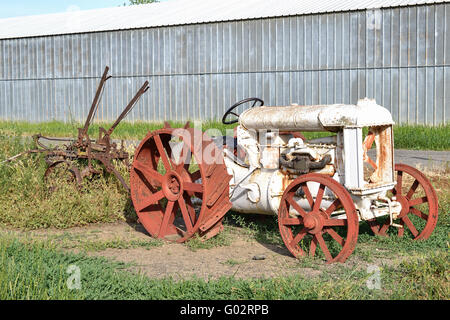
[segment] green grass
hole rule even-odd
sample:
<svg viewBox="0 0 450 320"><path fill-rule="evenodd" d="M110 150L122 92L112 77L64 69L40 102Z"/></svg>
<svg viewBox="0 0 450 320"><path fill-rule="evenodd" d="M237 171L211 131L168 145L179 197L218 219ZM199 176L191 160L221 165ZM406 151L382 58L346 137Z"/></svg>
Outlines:
<svg viewBox="0 0 450 320"><path fill-rule="evenodd" d="M421 125L398 125L394 126L394 138L395 148L402 149L427 150L450 150L450 124L433 127ZM82 123L66 123L57 121L38 123L20 122L0 121L0 135L21 136L30 136L37 133L40 133L46 136L61 137L75 137L77 134L77 128L82 127ZM163 122L138 122L132 123L123 120L114 132L112 137L116 139L135 140L142 140L148 132L162 128ZM231 131L237 125L224 125L220 122L216 121L203 121L200 128L204 131L214 128L216 132L208 132L212 135L226 134L229 129L228 135L232 135ZM97 137L99 127L109 128L113 123L93 123L89 129L89 133L93 139ZM304 132L305 138L312 139L329 135L329 133L317 132ZM169 121L172 127L183 127L186 122L177 122ZM191 126L194 126L195 122L191 121Z"/></svg>
<svg viewBox="0 0 450 320"><path fill-rule="evenodd" d="M381 290L371 290L367 288L366 283L370 275L365 270L357 269L340 270L340 277L332 273L323 274L319 277L307 278L300 276L283 276L267 279L249 279L245 280L229 277L207 280L196 278L177 281L171 278L159 279L151 279L139 274L125 270L134 267L128 264L112 262L102 258L89 257L84 254L63 253L48 244L25 244L7 237L1 237L0 242L0 300L13 299L184 299L193 300L216 299L226 300L231 299L357 299L449 299L448 276L448 252L431 253L411 261L403 261L395 266L381 267ZM70 275L67 271L70 265L74 265L80 269L81 288L69 290L66 284ZM232 265L237 261L230 261Z"/></svg>
<svg viewBox="0 0 450 320"><path fill-rule="evenodd" d="M16 161L9 163L0 163L0 225L6 225L26 229L34 229L51 227L64 228L102 222L113 222L126 219L135 220L136 216L128 194L114 176L101 177L86 183L80 192L75 185L59 180L60 187L53 193L49 193L43 179L46 165L42 155L34 155L24 156ZM6 158L32 147L31 142L15 137L0 136L0 154ZM128 180L128 172L125 166L119 167L126 181Z"/></svg>
<svg viewBox="0 0 450 320"><path fill-rule="evenodd" d="M196 251L200 249L209 249L217 247L228 246L230 245L232 241L231 236L228 232L224 231L222 231L222 232L212 238L205 240L198 236L198 234L195 235L185 243L188 248L193 251Z"/></svg>
<svg viewBox="0 0 450 320"><path fill-rule="evenodd" d="M394 142L395 148L399 149L422 150L450 150L450 124L433 127L417 125L413 126L399 125L401 126L394 126Z"/></svg>

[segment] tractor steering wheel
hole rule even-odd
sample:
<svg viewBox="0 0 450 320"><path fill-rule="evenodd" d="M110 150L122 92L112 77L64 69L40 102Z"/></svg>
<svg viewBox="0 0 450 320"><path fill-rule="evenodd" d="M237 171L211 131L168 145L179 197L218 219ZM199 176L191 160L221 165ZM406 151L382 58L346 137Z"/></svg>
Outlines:
<svg viewBox="0 0 450 320"><path fill-rule="evenodd" d="M254 101L253 106L252 104L251 108L255 107L256 103L258 102L261 104L258 106L262 106L264 105L264 101L258 98L247 98L236 103L227 110L224 115L222 119L222 123L227 125L236 123L237 122L238 122L239 115L233 112L234 109L241 105L249 102ZM226 121L226 117L230 114L231 114L237 117L237 119L228 121Z"/></svg>

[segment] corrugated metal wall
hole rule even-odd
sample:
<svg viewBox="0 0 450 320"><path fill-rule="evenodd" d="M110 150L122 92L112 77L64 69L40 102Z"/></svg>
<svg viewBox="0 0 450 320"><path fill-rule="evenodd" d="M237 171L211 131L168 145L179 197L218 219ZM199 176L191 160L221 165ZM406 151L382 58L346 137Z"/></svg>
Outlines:
<svg viewBox="0 0 450 320"><path fill-rule="evenodd" d="M390 110L397 122L414 124L423 123L435 125L449 122L450 109L450 3L443 4L387 9L205 24L147 29L7 40L0 40L0 119L14 120L47 121L55 119L84 121L105 65L109 65L114 78L108 81L97 116L97 121L113 121L145 80L149 80L151 88L126 120L133 121L219 119L227 108L237 101L247 97L260 97L269 105L355 103L359 98L370 97Z"/></svg>

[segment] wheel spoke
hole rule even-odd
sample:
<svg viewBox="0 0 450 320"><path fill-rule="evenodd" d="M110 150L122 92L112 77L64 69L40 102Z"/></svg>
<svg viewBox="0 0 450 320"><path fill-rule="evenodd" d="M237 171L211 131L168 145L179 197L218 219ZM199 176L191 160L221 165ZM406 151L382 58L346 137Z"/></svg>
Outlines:
<svg viewBox="0 0 450 320"><path fill-rule="evenodd" d="M179 167L181 166L185 166L186 171L188 169L191 162L192 153L189 147L186 143L183 143L183 146L177 166ZM190 159L189 160L189 161L186 160Z"/></svg>
<svg viewBox="0 0 450 320"><path fill-rule="evenodd" d="M286 200L290 206L291 205L303 218L306 214L306 212L297 204L293 198L294 196L294 194L292 192L286 199Z"/></svg>
<svg viewBox="0 0 450 320"><path fill-rule="evenodd" d="M163 146L161 139L159 135L155 135L154 137L155 143L166 170L166 171L170 171L171 169L171 168L168 156L167 155Z"/></svg>
<svg viewBox="0 0 450 320"><path fill-rule="evenodd" d="M408 200L411 199L412 195L414 194L416 190L419 185L419 183L417 179L416 179L412 185L406 196L406 197Z"/></svg>
<svg viewBox="0 0 450 320"><path fill-rule="evenodd" d="M183 219L185 223L186 229L187 227L187 232L189 233L191 232L193 227L192 224L191 218L187 209L185 201L183 197L180 197L178 200L179 205L182 213Z"/></svg>
<svg viewBox="0 0 450 320"><path fill-rule="evenodd" d="M345 243L344 239L334 230L330 228L326 228L325 231L335 240L343 247Z"/></svg>
<svg viewBox="0 0 450 320"><path fill-rule="evenodd" d="M161 238L165 236L170 219L173 213L173 210L175 202L169 201L167 204L167 205L163 218L158 235L158 238Z"/></svg>
<svg viewBox="0 0 450 320"><path fill-rule="evenodd" d="M314 202L313 210L311 211L315 212L318 212L320 208L320 205L322 201L325 187L324 185L320 184L319 189L317 194L316 199Z"/></svg>
<svg viewBox="0 0 450 320"><path fill-rule="evenodd" d="M143 163L142 161L136 160L133 165L134 168L141 172L144 176L149 182L153 179L158 180L156 181L162 182L163 180L163 175Z"/></svg>
<svg viewBox="0 0 450 320"><path fill-rule="evenodd" d="M403 227L399 228L398 229L398 235L399 237L403 237L405 228L404 228L404 222L402 219L400 222L401 227L402 225Z"/></svg>
<svg viewBox="0 0 450 320"><path fill-rule="evenodd" d="M385 235L388 228L389 228L390 224L389 220L387 221L380 227L379 234L384 235Z"/></svg>
<svg viewBox="0 0 450 320"><path fill-rule="evenodd" d="M324 221L324 226L346 226L347 224L346 219L328 219Z"/></svg>
<svg viewBox="0 0 450 320"><path fill-rule="evenodd" d="M183 182L183 187L185 190L197 193L203 193L203 185L201 184L189 182Z"/></svg>
<svg viewBox="0 0 450 320"><path fill-rule="evenodd" d="M428 219L428 215L427 215L421 211L416 208L411 207L410 210L411 213L427 221Z"/></svg>
<svg viewBox="0 0 450 320"><path fill-rule="evenodd" d="M326 213L328 217L337 209L342 206L341 202L339 198L337 198L330 206L325 212Z"/></svg>
<svg viewBox="0 0 450 320"><path fill-rule="evenodd" d="M367 221L367 222L372 231L376 236L377 234L378 236L380 227L379 225L376 219L376 218L368 220Z"/></svg>
<svg viewBox="0 0 450 320"><path fill-rule="evenodd" d="M415 227L414 226L410 219L406 216L402 218L402 219L406 225L410 230L414 236L415 238L419 233Z"/></svg>
<svg viewBox="0 0 450 320"><path fill-rule="evenodd" d="M410 200L409 199L409 204L411 207L415 205L417 205L428 202L428 200L426 196L423 197L414 199Z"/></svg>
<svg viewBox="0 0 450 320"><path fill-rule="evenodd" d="M299 225L303 223L303 220L300 218L280 218L280 221L282 225Z"/></svg>
<svg viewBox="0 0 450 320"><path fill-rule="evenodd" d="M395 194L401 194L402 186L403 175L403 171L398 171L397 174L397 184L395 188L394 187Z"/></svg>
<svg viewBox="0 0 450 320"><path fill-rule="evenodd" d="M317 233L316 236L318 242L320 247L325 255L326 259L329 261L331 261L333 259L324 240L321 233Z"/></svg>
<svg viewBox="0 0 450 320"><path fill-rule="evenodd" d="M317 237L316 239L315 235L311 241L309 255L310 257L314 257L317 245Z"/></svg>
<svg viewBox="0 0 450 320"><path fill-rule="evenodd" d="M303 228L292 240L290 243L291 248L292 247L297 245L304 237L307 233L307 229L305 228Z"/></svg>
<svg viewBox="0 0 450 320"><path fill-rule="evenodd" d="M191 173L190 172L190 176L193 183L194 182L201 178L201 174L200 170L195 171L197 172Z"/></svg>
<svg viewBox="0 0 450 320"><path fill-rule="evenodd" d="M185 195L184 198L185 202L186 202L189 213L189 214L191 218L192 223L195 225L197 219L196 217L196 213L190 197Z"/></svg>
<svg viewBox="0 0 450 320"><path fill-rule="evenodd" d="M153 204L155 204L164 197L164 194L162 190L158 190L160 191L154 193L150 196L144 199L143 203L141 203L137 206L136 207L136 211L141 211L149 206Z"/></svg>
<svg viewBox="0 0 450 320"><path fill-rule="evenodd" d="M303 191L309 203L311 208L313 208L314 204L314 201L312 196L306 183L302 185L301 186Z"/></svg>

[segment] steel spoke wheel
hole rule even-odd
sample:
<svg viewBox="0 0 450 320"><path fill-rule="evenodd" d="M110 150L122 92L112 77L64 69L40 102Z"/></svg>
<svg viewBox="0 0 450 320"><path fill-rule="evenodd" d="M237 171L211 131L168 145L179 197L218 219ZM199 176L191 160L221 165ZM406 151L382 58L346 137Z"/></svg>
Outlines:
<svg viewBox="0 0 450 320"><path fill-rule="evenodd" d="M219 201L212 202L211 199L214 195L214 191L211 185L215 184L219 192L225 192L217 182L221 174L227 171L215 170L215 164L208 165L202 162L204 147L216 147L211 140L204 140L194 141L195 129L181 129L165 128L150 133L141 143L136 152L130 173L130 181L131 197L140 221L148 232L154 237L173 241L184 242L196 233L205 229L198 230L207 222L212 222L208 218L211 212L221 213L222 209L228 210L229 206ZM228 175L220 178L228 183ZM218 222L224 216L220 216L214 223Z"/></svg>
<svg viewBox="0 0 450 320"><path fill-rule="evenodd" d="M337 262L344 262L353 251L356 245L359 227L358 218L354 204L347 190L337 182L328 176L311 173L301 176L293 181L284 192L281 201L278 216L278 222L281 235L284 242L289 251L296 257L308 255L312 257L322 254L328 263Z"/></svg>
<svg viewBox="0 0 450 320"><path fill-rule="evenodd" d="M372 230L375 234L385 236L392 230L398 229L396 234L401 237L407 234L416 240L429 238L436 225L438 217L438 199L435 191L429 180L418 170L410 166L403 164L396 164L395 167L397 183L393 190L388 194L402 204L402 211L394 222L402 226L402 228L391 227L389 217L385 218L380 221L374 219L368 222Z"/></svg>

